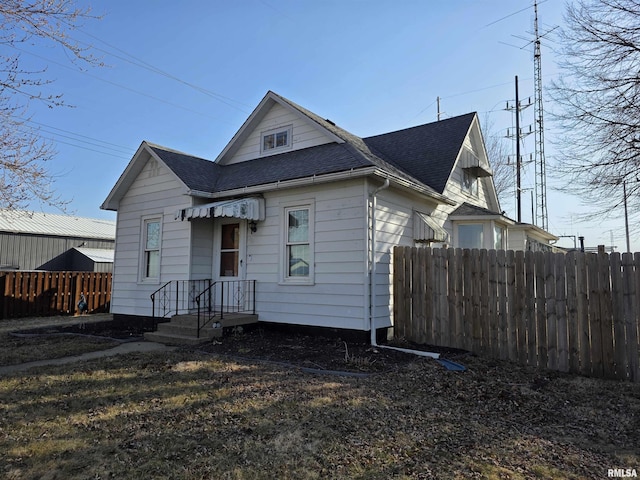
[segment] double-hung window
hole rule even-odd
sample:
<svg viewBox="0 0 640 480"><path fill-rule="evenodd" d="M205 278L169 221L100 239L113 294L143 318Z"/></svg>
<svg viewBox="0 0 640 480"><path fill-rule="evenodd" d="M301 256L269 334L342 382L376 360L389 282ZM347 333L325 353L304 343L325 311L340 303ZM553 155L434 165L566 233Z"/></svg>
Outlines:
<svg viewBox="0 0 640 480"><path fill-rule="evenodd" d="M283 267L284 273L283 280L286 282L301 283L309 283L313 282L313 233L312 229L313 221L313 212L311 206L296 206L284 208L284 258Z"/></svg>
<svg viewBox="0 0 640 480"><path fill-rule="evenodd" d="M142 271L142 280L157 280L160 276L160 252L161 230L161 222L159 218L145 219L143 226L143 246Z"/></svg>

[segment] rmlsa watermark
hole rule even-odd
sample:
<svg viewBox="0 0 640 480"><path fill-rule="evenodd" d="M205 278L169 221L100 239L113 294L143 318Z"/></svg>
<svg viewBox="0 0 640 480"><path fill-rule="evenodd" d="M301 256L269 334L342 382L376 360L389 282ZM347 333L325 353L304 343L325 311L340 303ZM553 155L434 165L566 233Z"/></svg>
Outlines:
<svg viewBox="0 0 640 480"><path fill-rule="evenodd" d="M634 468L614 468L612 469L608 469L607 472L608 477L613 478L638 478L637 470Z"/></svg>

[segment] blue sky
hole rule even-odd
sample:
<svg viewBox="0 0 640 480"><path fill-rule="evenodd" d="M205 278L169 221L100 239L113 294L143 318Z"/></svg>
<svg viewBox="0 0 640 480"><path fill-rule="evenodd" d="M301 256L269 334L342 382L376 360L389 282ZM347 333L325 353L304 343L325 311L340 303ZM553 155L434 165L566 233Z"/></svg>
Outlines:
<svg viewBox="0 0 640 480"><path fill-rule="evenodd" d="M532 51L533 13L532 0L259 0L217 1L114 0L107 2L82 2L104 18L88 22L71 36L83 44L92 45L107 67L79 69L57 48L32 47L22 54L24 61L36 67L47 65L47 76L56 80L47 90L64 93L64 100L74 108L45 109L34 105L32 119L40 125L43 136L56 140L58 154L50 169L58 176L53 188L71 202L71 213L82 216L115 219L115 213L98 209L141 142L145 140L214 160L267 91L272 90L363 137L436 121L438 96L444 118L477 110L482 123L491 122L491 131L483 125L485 135L504 135L513 122L512 115L504 110L507 100L514 100L514 75L520 76L520 97L533 97L533 56ZM585 235L587 245L613 244L625 250L624 227L621 219L591 223L579 222L579 213L585 211L579 200L554 190L560 183L547 169L549 226L555 235ZM539 3L540 31L544 33L561 24L565 2L549 0ZM542 69L545 86L557 73L552 35L542 46ZM563 136L546 120L547 163L553 163L553 143ZM523 113L522 125L533 124L533 107ZM501 206L513 218L515 200L508 199ZM533 172L525 172L524 188L533 186ZM524 201L523 221L530 221L530 202ZM533 135L525 143L524 153L533 153ZM633 251L640 250L638 237L633 239ZM35 210L54 211L39 205L30 206ZM560 244L573 245L573 239L563 239Z"/></svg>

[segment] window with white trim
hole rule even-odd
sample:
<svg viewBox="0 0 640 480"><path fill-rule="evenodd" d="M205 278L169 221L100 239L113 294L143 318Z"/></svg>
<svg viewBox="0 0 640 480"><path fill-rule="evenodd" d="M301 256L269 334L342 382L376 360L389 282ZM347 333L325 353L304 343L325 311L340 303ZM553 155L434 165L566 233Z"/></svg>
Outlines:
<svg viewBox="0 0 640 480"><path fill-rule="evenodd" d="M457 243L459 248L466 248L471 249L475 248L479 249L484 248L484 224L460 224L457 229L458 235Z"/></svg>
<svg viewBox="0 0 640 480"><path fill-rule="evenodd" d="M160 276L160 253L161 231L161 218L152 218L144 220L143 229L142 277L143 280L158 280Z"/></svg>
<svg viewBox="0 0 640 480"><path fill-rule="evenodd" d="M284 226L283 279L285 282L300 283L309 283L313 282L314 259L313 244L313 233L312 229L313 221L313 211L311 206L306 205L304 206L295 206L283 208Z"/></svg>
<svg viewBox="0 0 640 480"><path fill-rule="evenodd" d="M469 171L465 169L462 176L462 190L467 193L473 196L478 196L478 178Z"/></svg>
<svg viewBox="0 0 640 480"><path fill-rule="evenodd" d="M261 153L274 153L280 150L285 150L291 148L291 142L292 127L291 125L267 131L261 133Z"/></svg>
<svg viewBox="0 0 640 480"><path fill-rule="evenodd" d="M505 230L502 226L494 225L494 249L499 250L505 250Z"/></svg>

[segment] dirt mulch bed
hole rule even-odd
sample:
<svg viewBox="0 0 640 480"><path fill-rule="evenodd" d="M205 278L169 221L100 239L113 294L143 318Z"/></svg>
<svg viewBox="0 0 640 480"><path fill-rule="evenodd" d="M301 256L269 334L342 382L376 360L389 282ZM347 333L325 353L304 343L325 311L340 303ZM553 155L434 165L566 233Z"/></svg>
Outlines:
<svg viewBox="0 0 640 480"><path fill-rule="evenodd" d="M368 343L342 339L338 336L309 335L266 328L243 329L241 333L232 333L220 339L200 345L197 349L205 352L237 358L283 363L306 369L323 371L371 373L394 371L423 358L416 355L382 347L374 347ZM407 349L417 349L440 354L444 357L457 361L466 357L466 352L428 346L395 343L391 345Z"/></svg>

